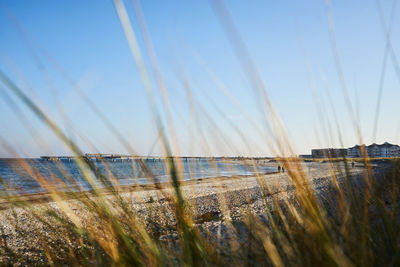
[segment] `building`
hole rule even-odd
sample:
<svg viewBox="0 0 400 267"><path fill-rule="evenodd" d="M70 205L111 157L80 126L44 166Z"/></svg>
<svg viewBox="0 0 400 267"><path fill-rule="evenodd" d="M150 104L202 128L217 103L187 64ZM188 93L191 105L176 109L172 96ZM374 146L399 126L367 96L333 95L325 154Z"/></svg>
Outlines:
<svg viewBox="0 0 400 267"><path fill-rule="evenodd" d="M354 158L361 157L361 147L358 145L354 145L356 146L347 149L347 157Z"/></svg>
<svg viewBox="0 0 400 267"><path fill-rule="evenodd" d="M363 157L363 153L366 153L366 156L372 158L379 158L400 157L400 146L392 144L386 142L382 144L376 144L374 143L368 146L364 145L356 145L352 147L348 148L335 148L313 149L311 151L311 155L299 155L299 158L341 158L345 157L350 158L358 158Z"/></svg>
<svg viewBox="0 0 400 267"><path fill-rule="evenodd" d="M368 157L375 158L384 157L382 158L391 157L400 157L400 146L391 144L387 142L383 143L385 144L376 144L374 143L368 146L362 145L357 145L353 147L347 149L347 157L355 158L358 157L363 157L362 148L363 146L365 148L365 152Z"/></svg>
<svg viewBox="0 0 400 267"><path fill-rule="evenodd" d="M327 148L323 149L312 149L311 154L313 159L314 158L334 158L345 157L347 154L347 149L343 148L336 149L334 148Z"/></svg>
<svg viewBox="0 0 400 267"><path fill-rule="evenodd" d="M299 158L309 159L312 158L312 155L306 154L301 154L303 155L299 155Z"/></svg>

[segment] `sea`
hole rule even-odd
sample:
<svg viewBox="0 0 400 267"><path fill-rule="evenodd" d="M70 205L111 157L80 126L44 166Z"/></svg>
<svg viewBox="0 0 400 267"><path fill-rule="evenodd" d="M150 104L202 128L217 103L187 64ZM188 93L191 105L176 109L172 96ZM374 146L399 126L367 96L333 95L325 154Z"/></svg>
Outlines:
<svg viewBox="0 0 400 267"><path fill-rule="evenodd" d="M150 184L156 182L167 182L170 178L165 159L145 159L141 162L145 164L147 171L145 171L139 161L130 159L97 160L91 160L96 170L97 176L93 172L79 165L77 161L73 159L62 159L58 161L39 159L0 159L0 194L27 194L40 193L49 191L38 183L38 179L42 179L50 186L58 190L87 191L93 189L92 185L84 177L84 173L94 180L93 184L97 187L104 187L106 183L102 182L98 177L113 177L109 180L113 186L126 186L138 184ZM272 173L278 170L266 161L259 163L256 165L240 160L232 160L201 158L187 158L180 161L183 167L179 177L184 180L206 179L207 178L218 177L243 176L254 175L258 173Z"/></svg>

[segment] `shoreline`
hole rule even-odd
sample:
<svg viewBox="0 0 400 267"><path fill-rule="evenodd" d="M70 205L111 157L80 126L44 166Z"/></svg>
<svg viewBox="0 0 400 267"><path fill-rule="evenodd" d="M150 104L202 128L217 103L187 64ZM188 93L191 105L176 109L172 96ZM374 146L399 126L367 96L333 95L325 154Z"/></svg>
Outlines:
<svg viewBox="0 0 400 267"><path fill-rule="evenodd" d="M11 193L8 197L6 191L2 191L6 193L0 197L0 210L6 209L5 205L9 205L12 201L12 199L17 199L31 203L46 203L52 201L51 194L50 192L20 193ZM171 186L169 181L152 183L149 178L149 183L115 186L116 190L114 191L104 188L99 188L98 191L102 195L109 195L115 192L125 193L147 191L154 190L158 190L158 186L167 189ZM243 175L221 176L209 177L186 180L181 180L180 183L182 187L204 183L215 182L220 182L224 180L233 180L250 178L258 176L260 177L277 175L283 173L278 171L273 172ZM95 196L94 190L85 190L73 192L61 191L63 199L72 199L87 195L91 196ZM312 164L322 165L329 164L335 164L338 162L332 161L325 161L326 159L311 160L307 159L300 163L306 166ZM380 165L378 160L378 165Z"/></svg>
<svg viewBox="0 0 400 267"><path fill-rule="evenodd" d="M101 195L110 195L114 192L125 193L137 192L141 192L153 190L160 190L157 188L161 187L164 189L168 189L172 187L169 180L165 182L151 183L146 184L126 185L115 187L117 190L113 191L109 189L103 188L98 189ZM52 202L51 192L36 192L38 193L14 194L9 196L5 196L0 198L0 211L5 209L4 205L8 205L12 203L12 200L6 200L9 199L16 199L37 204ZM219 176L193 179L189 180L183 180L179 182L182 187L193 185L198 185L202 183L219 182L226 180L231 180L251 178L258 176L256 175L234 175L230 176ZM63 200L74 199L87 195L91 197L95 197L95 194L93 190L85 190L87 191L67 192L61 192L62 194ZM271 173L259 174L260 176L264 176L273 175L280 172L269 172Z"/></svg>
<svg viewBox="0 0 400 267"><path fill-rule="evenodd" d="M289 182L288 173L261 174L260 179L252 176L217 177L183 182L180 189L187 203L186 208L191 216L195 225L199 230L215 234L224 234L227 225L235 221L247 220L249 214L263 217L266 210L266 201L269 202L276 198L280 199L289 198L296 192ZM20 253L20 263L38 262L46 263L46 257L42 247L37 242L38 235L45 244L57 244L59 237L50 235L51 231L47 226L30 214L30 209L26 210L22 207L0 209L0 228L10 251L14 253ZM166 188L167 195L163 195L161 191L152 186L141 186L124 188L120 195L134 212L137 220L143 221L146 229L162 242L178 242L178 236L176 232L176 224L173 205L168 198L173 192L171 187ZM332 177L330 172L324 168L327 164L306 164L305 168L310 167L306 175L312 187L319 195L323 195L329 191L330 182ZM95 214L91 214L78 200L68 199L65 203L71 208L75 216L80 219L82 227L96 227ZM33 203L33 211L38 212L48 209L55 211L59 210L57 203L51 200L49 195L42 194L38 196L27 196L29 203ZM351 170L351 178L358 179L365 172L365 168L358 166ZM104 192L111 205L116 201L110 192ZM265 188L259 186L259 182L268 184L269 190L265 200ZM7 261L7 253L2 255L0 247L0 262ZM75 249L75 245L70 243L71 249ZM338 174L338 180L343 181L342 177Z"/></svg>
<svg viewBox="0 0 400 267"><path fill-rule="evenodd" d="M200 187L201 190L202 185L213 184L219 184L227 181L230 186L232 190L239 185L234 185L235 181L239 181L249 179L259 178L269 180L268 183L277 182L272 180L275 179L284 178L287 182L287 172L277 172L259 173L260 174L243 175L219 176L186 180L181 180L180 185L183 190L188 187ZM123 194L136 193L140 194L144 192L154 191L158 192L160 187L167 190L171 190L172 186L169 180L164 182L130 185L124 185L116 187L114 191L104 188L99 188L98 191L101 195L110 196L115 192ZM37 193L16 194L0 197L0 211L8 208L14 200L23 201L32 204L43 204L53 202L53 200L50 192L39 192ZM331 176L330 172L323 171L323 166L330 164L326 162L303 162L303 168L307 168L311 165L314 169L306 176L310 176L311 180L317 179L323 176ZM93 190L85 190L87 191L67 192L61 192L60 196L61 196L63 200L71 200L86 196L95 197L96 195ZM358 166L355 168L359 171L365 168Z"/></svg>

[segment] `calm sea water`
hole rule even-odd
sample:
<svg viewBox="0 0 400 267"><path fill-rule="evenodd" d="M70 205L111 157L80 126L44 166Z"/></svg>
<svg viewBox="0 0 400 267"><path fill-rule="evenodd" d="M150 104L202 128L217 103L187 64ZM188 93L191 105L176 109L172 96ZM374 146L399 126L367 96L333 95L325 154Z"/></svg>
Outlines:
<svg viewBox="0 0 400 267"><path fill-rule="evenodd" d="M12 191L18 194L46 192L35 180L36 177L43 177L56 186L60 182L54 182L58 179L73 188L74 191L91 190L90 186L84 178L78 164L73 160L49 161L38 159L25 159L21 164L21 160L11 159L0 159L0 192ZM185 172L180 175L186 180L215 177L219 176L250 175L257 173L270 173L276 171L276 169L266 164L260 164L255 168L246 164L241 161L230 161L228 162L220 160L211 161L206 159L190 159L182 161ZM152 182L142 169L138 162L130 160L122 160L118 159L114 161L104 161L100 162L92 161L100 172L104 173L108 177L113 177L119 185L147 184ZM144 161L148 168L157 179L161 182L165 182L169 178L167 172L164 159L150 159ZM100 182L96 183L101 186Z"/></svg>

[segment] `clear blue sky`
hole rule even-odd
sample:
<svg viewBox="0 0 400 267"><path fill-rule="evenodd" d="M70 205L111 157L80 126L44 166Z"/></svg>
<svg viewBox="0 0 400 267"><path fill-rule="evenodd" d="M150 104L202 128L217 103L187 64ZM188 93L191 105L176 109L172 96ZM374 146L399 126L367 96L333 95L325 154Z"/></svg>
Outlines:
<svg viewBox="0 0 400 267"><path fill-rule="evenodd" d="M159 154L161 150L158 144L152 149L157 137L148 100L112 1L23 1L1 0L0 5L0 69L8 75L29 95L87 152L126 153L126 150L51 63L35 44L38 44L62 66L125 137L139 154ZM140 3L168 91L180 147L181 155L271 155L268 147L248 120L223 93L193 54L198 54L210 69L223 83L263 130L251 85L238 60L213 8L208 1L159 1L147 0ZM335 67L329 36L329 30L325 1L265 1L225 1L227 6L260 73L266 83L268 93L284 124L297 153L308 153L312 147L340 146L325 86L329 87L343 136L344 146L352 146L358 141L344 99ZM380 23L376 0L331 1L338 51L352 102L356 107L365 143L372 142L373 125L378 88L385 47L385 37ZM0 138L23 156L37 156L45 154L68 154L62 143L1 84L2 93L0 100ZM398 131L400 120L398 116L400 93L399 81L390 58L387 62L376 142L400 143ZM399 3L395 9L390 42L397 57L400 40ZM40 137L34 136L7 103L3 94L10 95ZM131 1L124 1L143 52L144 46ZM193 94L195 112L193 116L182 80L183 75L187 77ZM392 1L381 1L385 21L389 21ZM319 111L325 121L329 117L333 135L328 137L320 120ZM249 148L244 144L227 119L245 135ZM1 145L0 156L5 157L13 154ZM63 112L70 118L71 124L66 122ZM17 28L15 21L19 23L24 34ZM203 135L208 141L209 149L205 145ZM199 104L208 112L206 117ZM145 53L146 65L151 65ZM207 116L211 117L215 125L209 122ZM157 106L161 98L157 95ZM220 117L221 110L226 117Z"/></svg>

